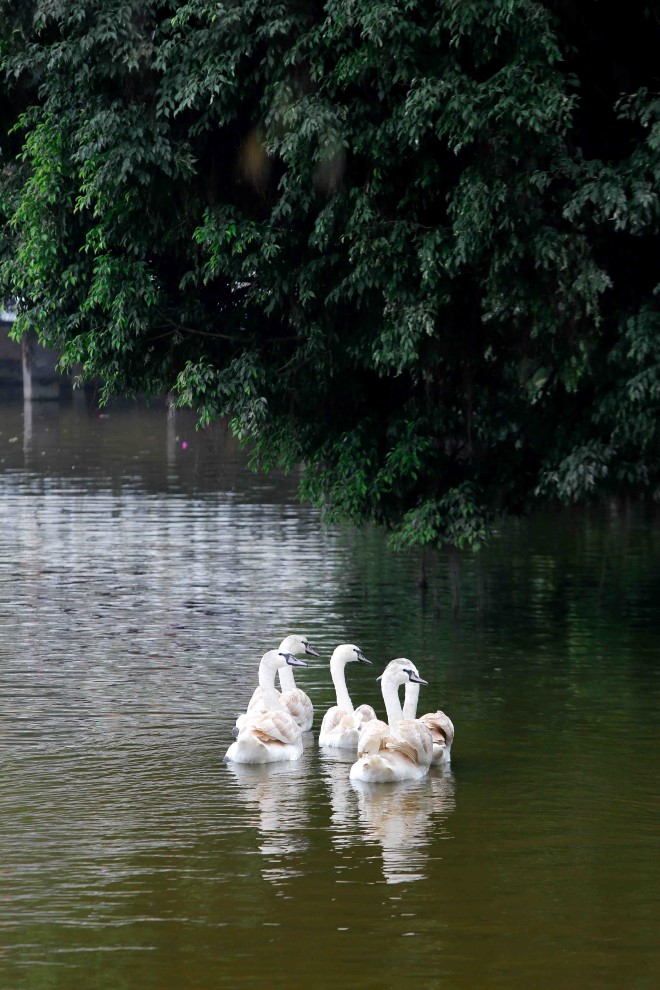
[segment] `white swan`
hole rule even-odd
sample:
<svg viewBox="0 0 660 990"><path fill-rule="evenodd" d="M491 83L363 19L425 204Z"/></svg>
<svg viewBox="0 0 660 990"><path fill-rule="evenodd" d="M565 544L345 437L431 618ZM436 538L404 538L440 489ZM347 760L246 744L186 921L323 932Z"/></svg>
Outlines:
<svg viewBox="0 0 660 990"><path fill-rule="evenodd" d="M330 663L331 675L335 689L337 704L329 709L324 716L321 727L318 741L320 746L357 750L357 746L359 731L366 722L377 717L371 706L361 705L355 710L346 685L345 668L347 663L356 661L371 664L358 647L351 644L344 644L337 647L333 652Z"/></svg>
<svg viewBox="0 0 660 990"><path fill-rule="evenodd" d="M281 706L288 711L303 731L308 731L312 727L314 712L312 702L308 695L296 686L293 671L288 664L279 669L279 677L282 693L276 691ZM279 646L278 652L295 655L303 653L317 657L320 656L309 643L307 637L293 634L286 637ZM234 735L240 730L248 714L253 711L266 711L263 701L261 685L258 685L253 694L248 704L246 713L238 717L235 724Z"/></svg>
<svg viewBox="0 0 660 990"><path fill-rule="evenodd" d="M262 692L262 699L265 710L246 713L235 742L227 750L225 759L241 763L267 763L298 759L302 755L303 749L301 728L289 713L281 707L279 694L275 688L275 672L286 664L293 666L307 666L306 662L290 654L272 650L263 655L259 668L259 681Z"/></svg>
<svg viewBox="0 0 660 990"><path fill-rule="evenodd" d="M431 733L427 726L415 719L404 719L398 693L400 685L409 681L426 685L412 664L403 657L390 662L381 676L381 687L387 713L388 723L375 719L366 723L359 736L358 745L358 761L350 768L350 780L372 783L420 779L427 774L433 755L433 743Z"/></svg>
<svg viewBox="0 0 660 990"><path fill-rule="evenodd" d="M403 718L417 718L429 728L433 741L433 754L432 763L437 764L448 764L451 759L451 749L455 733L454 726L450 718L441 710L416 717L416 713L419 693L419 683L413 680L409 680L405 688L405 698L403 708ZM412 664L413 670L417 671L416 667Z"/></svg>

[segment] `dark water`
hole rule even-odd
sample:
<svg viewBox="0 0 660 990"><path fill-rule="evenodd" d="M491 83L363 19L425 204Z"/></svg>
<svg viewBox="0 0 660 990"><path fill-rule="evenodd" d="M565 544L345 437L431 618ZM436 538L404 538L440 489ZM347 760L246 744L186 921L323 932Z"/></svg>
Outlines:
<svg viewBox="0 0 660 990"><path fill-rule="evenodd" d="M78 408L4 406L0 416L0 989L155 990L222 987L333 988L446 987L458 990L658 987L659 978L658 737L660 594L660 525L633 510L545 517L500 528L484 555L429 562L430 588L424 597L417 591L418 558L393 555L376 531L324 530L315 511L295 503L295 478L253 476L222 430L197 435L188 416L168 420L164 410L114 410L105 419ZM452 768L416 784L357 790L348 781L349 760L308 746L299 764L235 768L222 763L232 721L252 691L259 656L290 631L306 632L323 657L298 677L321 714L333 701L326 661L337 642L357 642L379 669L393 656L409 656L431 683L421 696L424 711L444 707L457 725ZM348 670L354 701L380 705L374 670Z"/></svg>

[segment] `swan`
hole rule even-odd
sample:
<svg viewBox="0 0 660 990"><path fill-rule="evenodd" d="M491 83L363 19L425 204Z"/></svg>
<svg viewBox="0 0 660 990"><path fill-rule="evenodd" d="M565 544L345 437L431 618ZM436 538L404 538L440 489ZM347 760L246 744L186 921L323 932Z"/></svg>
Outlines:
<svg viewBox="0 0 660 990"><path fill-rule="evenodd" d="M448 764L451 759L451 749L455 733L454 726L450 718L442 710L418 716L418 720L424 723L430 730L433 741L433 752L432 763L437 764ZM419 693L419 683L409 679L405 687L405 698L403 708L403 718L415 718ZM416 671L416 667L411 663L412 668Z"/></svg>
<svg viewBox="0 0 660 990"><path fill-rule="evenodd" d="M421 779L428 771L433 755L433 740L429 728L421 722L413 718L404 719L398 693L399 686L410 681L420 684L428 684L419 675L414 665L403 657L390 662L381 676L381 687L387 713L387 723L374 719L366 723L359 736L358 745L358 759L351 768L349 776L351 780L372 783Z"/></svg>
<svg viewBox="0 0 660 990"><path fill-rule="evenodd" d="M278 696L280 705L288 711L300 727L303 732L311 729L313 721L314 711L311 700L308 695L296 686L293 671L289 665L279 669L279 678L282 692L276 692ZM306 636L302 636L294 634L286 637L279 646L278 652L296 655L303 652L316 657L320 656L311 646ZM262 698L262 687L258 684L248 704L246 713L238 717L233 731L236 736L248 714L254 710L262 712L266 710Z"/></svg>
<svg viewBox="0 0 660 990"><path fill-rule="evenodd" d="M346 663L359 661L368 664L372 664L357 646L350 644L342 644L335 649L330 660L330 670L336 693L337 704L329 709L324 715L318 740L320 746L357 750L357 746L359 731L366 722L377 717L371 706L361 705L355 710L346 686L345 671Z"/></svg>
<svg viewBox="0 0 660 990"><path fill-rule="evenodd" d="M225 756L225 760L241 763L267 763L299 759L303 753L302 730L289 713L281 707L279 694L275 688L275 673L285 665L296 666L307 666L306 661L297 658L292 654L272 650L263 655L259 667L259 681L262 692L263 711L254 710L246 714L235 741L230 746Z"/></svg>

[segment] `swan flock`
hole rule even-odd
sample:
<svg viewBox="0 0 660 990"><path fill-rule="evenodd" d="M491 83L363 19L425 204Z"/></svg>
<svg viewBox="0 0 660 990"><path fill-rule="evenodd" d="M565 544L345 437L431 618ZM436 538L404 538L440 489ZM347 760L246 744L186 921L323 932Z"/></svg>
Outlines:
<svg viewBox="0 0 660 990"><path fill-rule="evenodd" d="M382 721L370 705L354 706L346 684L347 664L372 665L360 648L352 644L342 644L335 649L330 660L330 670L337 701L323 716L318 740L320 747L331 747L355 753L356 757L349 774L351 780L374 783L422 779L433 763L449 763L455 728L450 718L442 711L416 716L420 687L427 684L412 661L402 657L392 660L379 677L386 717ZM298 760L303 754L303 737L312 727L314 711L311 699L295 683L293 668L308 667L301 655L319 656L305 636L288 635L277 648L264 653L259 665L258 683L244 713L238 716L232 733L235 737L224 758L229 762L256 764ZM404 686L403 706L398 694ZM280 691L275 686L276 675L279 679Z"/></svg>

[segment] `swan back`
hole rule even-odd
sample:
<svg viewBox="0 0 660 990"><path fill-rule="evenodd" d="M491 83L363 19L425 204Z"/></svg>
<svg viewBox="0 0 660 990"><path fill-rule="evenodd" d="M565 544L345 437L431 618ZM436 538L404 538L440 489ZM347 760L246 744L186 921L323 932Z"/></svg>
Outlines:
<svg viewBox="0 0 660 990"><path fill-rule="evenodd" d="M395 752L400 752L407 757L416 765L428 768L432 760L433 754L433 741L430 730L424 724L417 720L402 720L398 724L386 742L386 748Z"/></svg>
<svg viewBox="0 0 660 990"><path fill-rule="evenodd" d="M298 759L302 755L303 749L301 729L287 711L281 710L257 713L248 718L239 731L237 739L228 749L224 759L240 763L263 763L287 761Z"/></svg>

